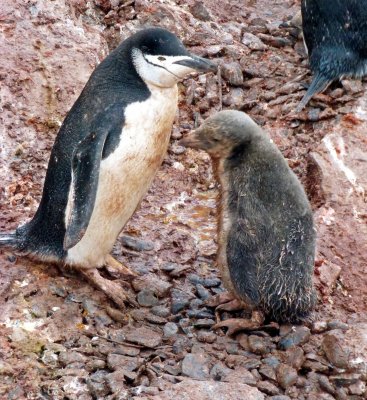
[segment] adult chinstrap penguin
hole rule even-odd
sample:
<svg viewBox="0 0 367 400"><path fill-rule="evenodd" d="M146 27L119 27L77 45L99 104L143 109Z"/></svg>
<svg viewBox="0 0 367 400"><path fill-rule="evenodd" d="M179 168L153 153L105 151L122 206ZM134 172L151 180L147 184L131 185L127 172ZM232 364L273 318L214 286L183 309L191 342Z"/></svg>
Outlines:
<svg viewBox="0 0 367 400"><path fill-rule="evenodd" d="M50 157L40 204L32 220L17 229L14 234L0 234L0 246L6 246L41 260L67 264L77 268L117 303L122 306L126 296L118 283L103 278L96 269L105 265L119 269L124 274L130 274L129 270L109 255L117 237L141 201L165 155L177 107L177 82L192 72L207 72L216 70L216 66L209 61L189 53L175 35L162 28L151 28L142 30L125 40L97 66L77 100L66 117L57 135Z"/></svg>
<svg viewBox="0 0 367 400"><path fill-rule="evenodd" d="M261 311L270 319L282 322L298 322L306 318L314 306L316 298L312 281L315 251L315 232L311 207L301 184L278 149L272 142L267 134L245 113L227 110L220 112L209 118L197 129L180 141L182 145L205 150L211 156L214 172L219 184L218 213L218 251L217 262L226 288L231 292L248 308ZM226 326L230 326L232 322L226 322Z"/></svg>
<svg viewBox="0 0 367 400"><path fill-rule="evenodd" d="M322 92L334 81L345 77L360 78L367 75L367 0L302 0L301 6L303 34L305 45L308 52L310 67L314 75L312 82L305 95L297 108L298 113L305 107L314 94Z"/></svg>

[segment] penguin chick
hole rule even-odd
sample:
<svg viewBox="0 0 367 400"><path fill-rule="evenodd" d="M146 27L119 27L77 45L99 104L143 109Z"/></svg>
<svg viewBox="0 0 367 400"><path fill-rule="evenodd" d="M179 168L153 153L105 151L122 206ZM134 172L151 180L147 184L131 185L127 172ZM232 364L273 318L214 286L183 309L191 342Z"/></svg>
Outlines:
<svg viewBox="0 0 367 400"><path fill-rule="evenodd" d="M315 249L315 232L312 213L308 199L301 184L278 149L272 142L267 134L248 116L244 112L226 110L220 112L209 118L197 129L180 141L182 145L207 151L211 157L215 175L220 185L218 203L218 254L217 261L221 271L222 278L227 289L248 306L264 312L265 316L280 322L298 322L306 318L314 306L316 298L312 283Z"/></svg>
<svg viewBox="0 0 367 400"><path fill-rule="evenodd" d="M322 92L335 80L345 77L361 78L367 74L367 0L302 0L301 6L304 41L309 57L310 67L314 75L312 82L296 111L301 111L307 104L314 94Z"/></svg>
<svg viewBox="0 0 367 400"><path fill-rule="evenodd" d="M162 28L151 28L140 31L124 41L97 66L79 97L66 117L57 135L50 157L40 205L33 219L17 229L14 234L0 235L0 246L6 246L40 260L61 263L73 266L78 269L117 303L121 306L126 298L120 285L103 278L95 269L104 265L118 269L124 274L132 274L109 255L118 235L137 207L150 185L165 155L177 107L178 82L190 73L216 71L215 65L204 59L189 53L175 35Z"/></svg>

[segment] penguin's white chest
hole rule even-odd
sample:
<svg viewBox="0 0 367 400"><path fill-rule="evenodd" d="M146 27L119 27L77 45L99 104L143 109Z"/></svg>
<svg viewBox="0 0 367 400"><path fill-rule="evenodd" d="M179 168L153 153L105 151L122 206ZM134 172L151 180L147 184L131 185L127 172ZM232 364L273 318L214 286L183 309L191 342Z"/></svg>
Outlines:
<svg viewBox="0 0 367 400"><path fill-rule="evenodd" d="M150 186L155 175L165 156L177 107L177 86L170 88L150 88L151 96L144 102L134 103L127 106L124 113L125 120L119 145L108 157L101 162L99 181L95 205L86 233L77 245L68 250L66 262L72 264L87 268L102 266L106 256L110 253L117 237L126 223L132 215Z"/></svg>

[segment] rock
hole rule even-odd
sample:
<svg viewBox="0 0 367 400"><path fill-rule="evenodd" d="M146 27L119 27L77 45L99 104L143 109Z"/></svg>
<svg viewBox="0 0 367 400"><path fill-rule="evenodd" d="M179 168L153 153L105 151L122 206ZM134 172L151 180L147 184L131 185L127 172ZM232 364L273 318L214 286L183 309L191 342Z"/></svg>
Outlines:
<svg viewBox="0 0 367 400"><path fill-rule="evenodd" d="M275 368L280 364L280 360L276 357L275 356L272 356L268 357L262 359L263 363L270 366L270 367Z"/></svg>
<svg viewBox="0 0 367 400"><path fill-rule="evenodd" d="M324 375L320 375L322 374L318 375L318 382L321 388L322 389L328 393L332 395L336 394L335 393L335 390L333 386L330 382L328 378Z"/></svg>
<svg viewBox="0 0 367 400"><path fill-rule="evenodd" d="M170 400L174 399L187 400L195 399L206 400L264 400L264 396L260 391L253 387L240 383L213 382L209 381L203 382L188 379L177 384L162 392L157 396L151 397L150 400Z"/></svg>
<svg viewBox="0 0 367 400"><path fill-rule="evenodd" d="M154 348L160 345L162 340L162 335L153 330L143 326L132 330L126 333L126 340L130 342L150 348Z"/></svg>
<svg viewBox="0 0 367 400"><path fill-rule="evenodd" d="M132 285L135 291L139 292L145 289L149 289L159 298L165 297L168 293L172 285L168 282L159 278L153 274L147 274L133 280Z"/></svg>
<svg viewBox="0 0 367 400"><path fill-rule="evenodd" d="M341 332L336 330L334 330L324 335L322 343L322 348L327 358L331 363L337 367L342 368L347 368L348 364L348 360L349 354L348 350L343 346L343 338Z"/></svg>
<svg viewBox="0 0 367 400"><path fill-rule="evenodd" d="M349 328L348 324L342 322L337 320L332 320L334 321L329 321L327 324L328 329L332 330L337 329L339 329L343 331L347 331Z"/></svg>
<svg viewBox="0 0 367 400"><path fill-rule="evenodd" d="M282 337L278 345L279 349L284 350L288 349L288 348L306 343L309 339L311 334L310 333L310 329L306 327L302 326L297 326L296 328L289 333Z"/></svg>
<svg viewBox="0 0 367 400"><path fill-rule="evenodd" d="M142 360L140 357L140 359L136 357L131 357L123 355L111 353L107 355L107 362L108 368L115 371L118 370L129 371L133 371L137 369L140 365Z"/></svg>
<svg viewBox="0 0 367 400"><path fill-rule="evenodd" d="M298 376L297 371L293 368L289 366L284 364L280 364L277 368L277 380L280 385L283 389L287 389L289 387L293 385L297 382Z"/></svg>
<svg viewBox="0 0 367 400"><path fill-rule="evenodd" d="M201 300L206 300L211 296L209 291L202 285L201 284L197 284L196 287L196 291Z"/></svg>
<svg viewBox="0 0 367 400"><path fill-rule="evenodd" d="M190 8L190 10L193 16L198 19L204 21L210 21L211 19L209 12L205 6L202 1L195 1L195 2Z"/></svg>
<svg viewBox="0 0 367 400"><path fill-rule="evenodd" d="M198 319L193 323L194 327L199 329L202 328L211 328L215 323L216 322L212 319L206 318L202 318L204 319Z"/></svg>
<svg viewBox="0 0 367 400"><path fill-rule="evenodd" d="M118 370L114 372L107 375L106 376L106 381L112 393L117 394L123 399L124 397L122 396L126 395L125 399L126 398L128 393L127 387L125 383L126 379L123 370Z"/></svg>
<svg viewBox="0 0 367 400"><path fill-rule="evenodd" d="M258 389L268 395L275 395L280 393L280 392L279 388L272 383L268 381L261 381L256 384Z"/></svg>
<svg viewBox="0 0 367 400"><path fill-rule="evenodd" d="M276 373L275 369L269 366L265 365L259 369L259 373L264 377L273 381L276 381L277 379Z"/></svg>
<svg viewBox="0 0 367 400"><path fill-rule="evenodd" d="M144 289L138 293L137 298L139 305L146 307L151 307L157 305L159 302L158 298L155 295L155 294L154 290L150 289Z"/></svg>
<svg viewBox="0 0 367 400"><path fill-rule="evenodd" d="M237 62L233 62L229 63L226 63L221 66L221 72L223 79L227 81L230 85L237 86L239 86L243 84L243 75L241 67L239 63Z"/></svg>
<svg viewBox="0 0 367 400"><path fill-rule="evenodd" d="M289 39L281 37L268 35L269 34L259 33L258 36L259 40L260 39L267 44L274 47L279 48L292 45L292 43Z"/></svg>
<svg viewBox="0 0 367 400"><path fill-rule="evenodd" d="M242 38L242 43L252 50L258 50L263 51L267 49L267 47L258 37L251 33L247 32L245 32Z"/></svg>
<svg viewBox="0 0 367 400"><path fill-rule="evenodd" d="M248 338L248 342L249 348L253 353L262 355L268 353L270 350L269 346L265 339L256 335L250 335Z"/></svg>
<svg viewBox="0 0 367 400"><path fill-rule="evenodd" d="M104 369L106 367L106 363L104 360L100 359L91 359L86 363L85 367L87 371L93 372L100 369Z"/></svg>
<svg viewBox="0 0 367 400"><path fill-rule="evenodd" d="M222 381L226 382L239 383L248 384L246 385L255 386L257 383L257 381L252 373L243 367L239 367L234 370L230 370L230 373L226 374L223 378Z"/></svg>
<svg viewBox="0 0 367 400"><path fill-rule="evenodd" d="M234 108L240 108L243 104L245 100L245 91L241 88L236 87L234 88L230 88L228 94L224 95L222 100L223 104L223 105Z"/></svg>
<svg viewBox="0 0 367 400"><path fill-rule="evenodd" d="M167 318L171 313L169 308L164 306L155 306L151 308L151 313L158 316L158 317Z"/></svg>
<svg viewBox="0 0 367 400"><path fill-rule="evenodd" d="M326 321L316 321L312 324L311 331L313 333L322 333L326 331L328 329L328 325Z"/></svg>
<svg viewBox="0 0 367 400"><path fill-rule="evenodd" d="M194 285L200 284L206 288L213 288L218 286L221 284L221 280L218 278L203 278L195 274L189 274L188 278L191 283L196 284Z"/></svg>
<svg viewBox="0 0 367 400"><path fill-rule="evenodd" d="M350 394L360 396L366 394L366 383L360 380L358 380L358 381L349 386L349 390Z"/></svg>
<svg viewBox="0 0 367 400"><path fill-rule="evenodd" d="M191 378L199 380L206 380L210 377L209 372L208 359L204 354L200 353L193 354L187 354L182 362L182 374Z"/></svg>
<svg viewBox="0 0 367 400"><path fill-rule="evenodd" d="M323 284L326 289L327 293L331 293L334 288L335 288L336 282L340 275L341 271L341 267L338 265L329 261L324 261L322 265L318 268L319 278L320 280Z"/></svg>
<svg viewBox="0 0 367 400"><path fill-rule="evenodd" d="M212 368L210 371L210 376L216 381L223 381L227 376L233 372L233 370L227 367L223 364L219 362L217 362Z"/></svg>
<svg viewBox="0 0 367 400"><path fill-rule="evenodd" d="M87 359L85 356L75 351L64 351L59 354L59 361L61 365L66 366L69 364L77 362L80 363L85 363Z"/></svg>
<svg viewBox="0 0 367 400"><path fill-rule="evenodd" d="M211 310L205 309L200 309L198 310L188 310L187 312L187 316L190 318L202 319L209 318L213 318L213 313Z"/></svg>
<svg viewBox="0 0 367 400"><path fill-rule="evenodd" d="M124 235L120 237L120 241L123 246L135 251L139 252L150 251L154 249L154 245L152 242L143 240L130 236L128 236Z"/></svg>
<svg viewBox="0 0 367 400"><path fill-rule="evenodd" d="M171 154L180 155L186 152L186 147L179 145L175 143L174 143L169 147L169 151Z"/></svg>
<svg viewBox="0 0 367 400"><path fill-rule="evenodd" d="M182 310L189 304L190 300L193 296L181 290L175 288L171 290L171 297L172 301L171 308L173 314L176 314Z"/></svg>
<svg viewBox="0 0 367 400"><path fill-rule="evenodd" d="M216 341L217 335L213 332L209 332L204 330L200 330L197 334L197 339L199 342L208 343L213 343Z"/></svg>
<svg viewBox="0 0 367 400"><path fill-rule="evenodd" d="M298 370L301 368L305 360L304 351L299 347L292 347L294 348L289 348L286 352L286 363Z"/></svg>
<svg viewBox="0 0 367 400"><path fill-rule="evenodd" d="M175 323L171 322L167 322L164 327L163 330L164 338L169 338L175 336L178 332L178 327Z"/></svg>
<svg viewBox="0 0 367 400"><path fill-rule="evenodd" d="M267 400L290 400L292 399L288 396L284 395L277 395L269 397L269 399Z"/></svg>
<svg viewBox="0 0 367 400"><path fill-rule="evenodd" d="M107 384L106 383L106 375L109 373L106 371L98 371L92 374L91 374L87 380L87 385L91 395L95 398L104 398L108 393L109 395L110 390Z"/></svg>

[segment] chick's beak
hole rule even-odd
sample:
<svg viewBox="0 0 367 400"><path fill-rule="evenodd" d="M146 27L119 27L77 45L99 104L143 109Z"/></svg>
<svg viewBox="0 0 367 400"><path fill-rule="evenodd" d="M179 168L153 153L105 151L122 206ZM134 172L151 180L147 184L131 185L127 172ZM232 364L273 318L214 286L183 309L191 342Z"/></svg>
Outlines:
<svg viewBox="0 0 367 400"><path fill-rule="evenodd" d="M179 140L178 144L185 147L189 147L193 148L198 149L202 148L202 144L200 140L198 138L195 132L196 131L193 131L185 137L183 139Z"/></svg>
<svg viewBox="0 0 367 400"><path fill-rule="evenodd" d="M193 69L199 72L216 72L217 70L217 65L216 65L212 62L204 58L197 56L193 54L189 54L189 58L177 61L174 63L177 64L182 65Z"/></svg>

